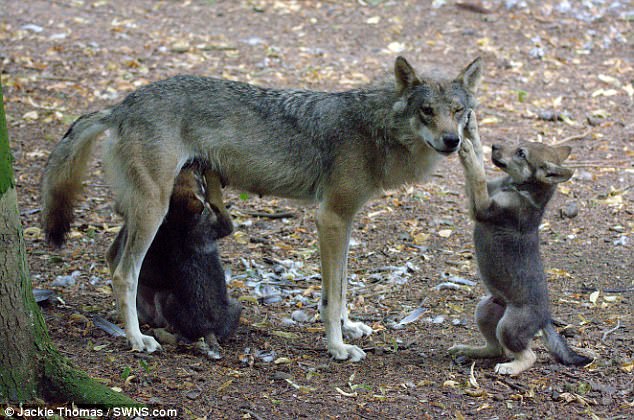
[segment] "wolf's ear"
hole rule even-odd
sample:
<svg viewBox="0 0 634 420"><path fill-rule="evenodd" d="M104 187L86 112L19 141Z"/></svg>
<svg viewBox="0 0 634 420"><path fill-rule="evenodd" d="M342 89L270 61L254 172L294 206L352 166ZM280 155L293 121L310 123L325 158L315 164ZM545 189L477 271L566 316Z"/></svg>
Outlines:
<svg viewBox="0 0 634 420"><path fill-rule="evenodd" d="M555 184L567 181L573 176L574 170L549 162L545 162L536 170L535 176L539 181L548 184Z"/></svg>
<svg viewBox="0 0 634 420"><path fill-rule="evenodd" d="M420 81L411 65L407 61L403 56L397 56L394 69L396 82L396 87L398 92L401 93L407 89L410 89L415 86L420 84Z"/></svg>
<svg viewBox="0 0 634 420"><path fill-rule="evenodd" d="M478 57L466 67L458 76L456 80L460 82L469 90L474 93L476 93L480 85L481 80L482 76L482 59Z"/></svg>
<svg viewBox="0 0 634 420"><path fill-rule="evenodd" d="M561 146L554 149L558 157L560 162L562 162L568 158L572 150L573 149L569 146Z"/></svg>

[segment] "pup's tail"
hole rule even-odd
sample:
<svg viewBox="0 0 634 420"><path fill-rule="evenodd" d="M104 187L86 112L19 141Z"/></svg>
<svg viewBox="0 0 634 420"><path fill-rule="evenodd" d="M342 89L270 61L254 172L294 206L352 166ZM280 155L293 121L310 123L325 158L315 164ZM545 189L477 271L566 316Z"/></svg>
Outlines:
<svg viewBox="0 0 634 420"><path fill-rule="evenodd" d="M108 128L111 109L105 110L83 115L74 122L61 140L54 148L49 157L42 180L41 189L42 210L41 221L48 242L57 247L62 245L69 230L73 217L72 209L78 195L82 189L82 180L86 171L94 142L98 136Z"/></svg>
<svg viewBox="0 0 634 420"><path fill-rule="evenodd" d="M550 320L543 329L543 335L544 341L551 353L557 360L559 362L566 365L574 365L579 366L589 364L592 360L573 351L568 345L565 339L559 335L551 321Z"/></svg>

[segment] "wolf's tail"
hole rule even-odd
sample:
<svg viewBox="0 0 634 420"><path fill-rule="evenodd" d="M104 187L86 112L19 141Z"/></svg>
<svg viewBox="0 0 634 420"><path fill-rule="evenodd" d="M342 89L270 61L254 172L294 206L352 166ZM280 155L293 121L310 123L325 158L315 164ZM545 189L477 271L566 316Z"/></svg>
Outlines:
<svg viewBox="0 0 634 420"><path fill-rule="evenodd" d="M543 331L544 342L550 351L557 360L559 362L566 365L577 365L577 366L589 364L593 360L589 358L576 353L569 347L565 339L559 335L551 321L549 321Z"/></svg>
<svg viewBox="0 0 634 420"><path fill-rule="evenodd" d="M108 128L111 109L104 110L84 115L76 120L50 154L44 173L41 186L42 213L41 220L47 241L53 245L59 247L64 243L66 235L70 229L70 225L73 219L73 206L82 188L82 180L86 171L94 142L98 136Z"/></svg>

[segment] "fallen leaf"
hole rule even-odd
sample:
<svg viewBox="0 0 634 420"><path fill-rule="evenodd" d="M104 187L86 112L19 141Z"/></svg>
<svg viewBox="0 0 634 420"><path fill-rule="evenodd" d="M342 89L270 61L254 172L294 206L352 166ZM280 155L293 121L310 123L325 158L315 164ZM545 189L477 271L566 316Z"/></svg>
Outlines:
<svg viewBox="0 0 634 420"><path fill-rule="evenodd" d="M592 305L596 305L598 297L599 297L600 293L600 291L598 290L596 291L591 293L589 297L590 302L594 304Z"/></svg>

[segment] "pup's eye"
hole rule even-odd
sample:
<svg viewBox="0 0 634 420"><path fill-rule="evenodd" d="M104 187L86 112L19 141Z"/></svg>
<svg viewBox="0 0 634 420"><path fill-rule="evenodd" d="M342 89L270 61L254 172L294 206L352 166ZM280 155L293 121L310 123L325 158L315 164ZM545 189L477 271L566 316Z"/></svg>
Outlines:
<svg viewBox="0 0 634 420"><path fill-rule="evenodd" d="M462 106L456 106L454 109L454 113L462 113L464 111L464 107Z"/></svg>
<svg viewBox="0 0 634 420"><path fill-rule="evenodd" d="M433 108L428 106L425 106L420 109L420 113L425 116L429 117L433 116L434 112Z"/></svg>
<svg viewBox="0 0 634 420"><path fill-rule="evenodd" d="M516 153L517 157L522 158L520 159L525 159L526 157L526 153L524 149L520 148L521 149L518 149Z"/></svg>

